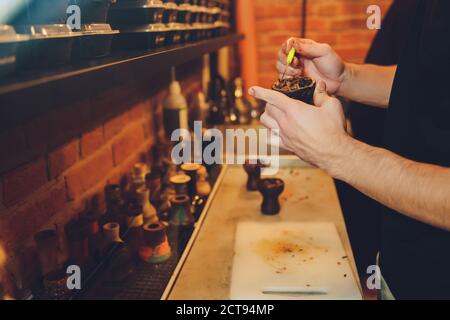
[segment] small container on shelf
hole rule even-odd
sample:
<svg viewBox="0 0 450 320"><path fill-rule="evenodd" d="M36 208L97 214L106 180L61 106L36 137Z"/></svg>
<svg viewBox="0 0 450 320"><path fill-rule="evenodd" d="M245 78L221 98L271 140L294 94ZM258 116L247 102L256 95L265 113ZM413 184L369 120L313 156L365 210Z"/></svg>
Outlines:
<svg viewBox="0 0 450 320"><path fill-rule="evenodd" d="M214 23L214 36L223 36L229 33L231 28L229 23L221 22L222 21L218 21Z"/></svg>
<svg viewBox="0 0 450 320"><path fill-rule="evenodd" d="M230 13L228 11L222 10L220 14L219 15L219 21L226 22L226 23L230 23Z"/></svg>
<svg viewBox="0 0 450 320"><path fill-rule="evenodd" d="M116 4L111 7L108 18L109 23L115 26L138 25L162 23L163 19L163 14L166 7L162 1L156 0L119 0Z"/></svg>
<svg viewBox="0 0 450 320"><path fill-rule="evenodd" d="M185 28L183 24L175 23L171 23L167 25L168 30L165 41L165 45L176 45L182 43L183 37L184 31L185 33Z"/></svg>
<svg viewBox="0 0 450 320"><path fill-rule="evenodd" d="M106 23L109 9L111 5L117 1L115 0L71 0L70 4L79 6L81 11L81 24L100 23Z"/></svg>
<svg viewBox="0 0 450 320"><path fill-rule="evenodd" d="M206 4L206 0L191 0L192 5L201 6L205 6Z"/></svg>
<svg viewBox="0 0 450 320"><path fill-rule="evenodd" d="M169 28L163 24L147 24L149 25L126 27L120 30L120 34L114 39L113 45L115 49L154 49L162 47L164 45L169 32Z"/></svg>
<svg viewBox="0 0 450 320"><path fill-rule="evenodd" d="M169 2L164 4L164 9L162 22L167 24L170 23L176 23L178 15L179 9L178 5L175 3Z"/></svg>
<svg viewBox="0 0 450 320"><path fill-rule="evenodd" d="M190 9L191 13L190 18L190 23L200 23L200 19L201 17L200 15L201 9L202 8L196 5L191 5Z"/></svg>
<svg viewBox="0 0 450 320"><path fill-rule="evenodd" d="M214 37L215 33L215 25L210 23L206 23L208 24L204 24L204 28L205 32L204 35L205 39L209 39Z"/></svg>
<svg viewBox="0 0 450 320"><path fill-rule="evenodd" d="M202 23L207 23L208 21L208 12L209 14L208 8L204 7L199 7L199 21Z"/></svg>
<svg viewBox="0 0 450 320"><path fill-rule="evenodd" d="M192 11L192 6L188 4L180 4L178 8L179 8L177 18L177 22L180 23L190 23L191 19Z"/></svg>
<svg viewBox="0 0 450 320"><path fill-rule="evenodd" d="M36 68L48 68L56 66L60 66L68 63L71 59L72 47L74 39L81 36L82 32L72 32L66 24L53 24L49 25L30 25L18 27L18 32L29 36L29 41L20 43L17 50L17 68L21 69Z"/></svg>
<svg viewBox="0 0 450 320"><path fill-rule="evenodd" d="M104 57L109 55L111 50L111 44L114 36L120 32L117 30L113 30L109 24L88 24L86 25L82 25L81 32L82 32L82 36L75 39L72 56L73 59L88 59Z"/></svg>
<svg viewBox="0 0 450 320"><path fill-rule="evenodd" d="M191 40L196 41L203 40L206 36L206 32L205 25L201 23L194 23L193 25L192 23Z"/></svg>
<svg viewBox="0 0 450 320"><path fill-rule="evenodd" d="M18 44L28 40L30 37L23 35L18 35L12 26L4 25L0 25L0 78L10 74L14 71L16 63L16 55Z"/></svg>
<svg viewBox="0 0 450 320"><path fill-rule="evenodd" d="M216 22L220 20L220 16L222 11L219 7L214 7L210 9L210 22L212 23Z"/></svg>
<svg viewBox="0 0 450 320"><path fill-rule="evenodd" d="M206 12L205 23L213 23L219 19L221 11L219 8L215 7L211 8L206 8Z"/></svg>
<svg viewBox="0 0 450 320"><path fill-rule="evenodd" d="M181 43L187 43L191 41L192 39L191 40L193 29L193 27L189 24L182 24L182 28L183 28L181 35Z"/></svg>

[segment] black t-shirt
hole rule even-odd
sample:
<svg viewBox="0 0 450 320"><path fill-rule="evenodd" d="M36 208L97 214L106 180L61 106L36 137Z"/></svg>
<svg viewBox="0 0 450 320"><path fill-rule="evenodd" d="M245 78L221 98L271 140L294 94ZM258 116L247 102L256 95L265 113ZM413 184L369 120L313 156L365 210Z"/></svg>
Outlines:
<svg viewBox="0 0 450 320"><path fill-rule="evenodd" d="M385 147L402 156L415 161L450 167L450 13L450 0L417 0L417 16L410 32L404 36L408 38L404 51L401 56L391 98L387 119L385 137ZM395 297L399 299L450 299L450 232L446 231L418 222L392 210L385 208L383 216L381 262L382 272Z"/></svg>

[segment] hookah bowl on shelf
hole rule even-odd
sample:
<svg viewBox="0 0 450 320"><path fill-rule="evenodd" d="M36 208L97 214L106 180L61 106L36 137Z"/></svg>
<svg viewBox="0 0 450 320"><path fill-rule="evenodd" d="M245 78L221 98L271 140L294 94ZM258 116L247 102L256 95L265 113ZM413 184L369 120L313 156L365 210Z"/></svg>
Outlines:
<svg viewBox="0 0 450 320"><path fill-rule="evenodd" d="M194 222L194 218L192 212L191 203L191 199L186 195L175 195L170 200L171 206L170 210L169 215L170 224L177 226L191 226Z"/></svg>
<svg viewBox="0 0 450 320"><path fill-rule="evenodd" d="M171 248L168 240L167 233L167 224L159 222L161 223L149 223L143 226L143 239L142 244L139 251L139 255L142 260L148 263L155 264L161 263L167 261L171 256Z"/></svg>

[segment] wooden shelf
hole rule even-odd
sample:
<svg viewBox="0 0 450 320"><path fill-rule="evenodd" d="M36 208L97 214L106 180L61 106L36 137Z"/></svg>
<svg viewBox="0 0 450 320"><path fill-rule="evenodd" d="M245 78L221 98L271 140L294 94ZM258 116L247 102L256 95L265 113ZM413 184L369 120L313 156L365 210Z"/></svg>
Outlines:
<svg viewBox="0 0 450 320"><path fill-rule="evenodd" d="M243 39L243 35L234 34L206 40L157 50L120 53L114 54L107 58L96 60L92 62L84 62L72 66L59 68L51 71L23 73L0 81L0 95L2 95L35 87L62 80L100 72L120 67L139 64L144 65L146 69L155 73L169 66L174 66L179 65L208 53L213 52L223 47L234 44Z"/></svg>
<svg viewBox="0 0 450 320"><path fill-rule="evenodd" d="M236 44L245 37L236 33L206 40L155 50L114 52L108 57L91 61L85 61L58 68L48 70L21 72L0 80L0 131L2 131L54 109L65 105L75 97L80 100L90 96L92 90L103 91L121 81L123 82L130 78L139 85L140 78L147 82L152 76L170 69L170 67L184 64L205 54L212 53L224 47Z"/></svg>

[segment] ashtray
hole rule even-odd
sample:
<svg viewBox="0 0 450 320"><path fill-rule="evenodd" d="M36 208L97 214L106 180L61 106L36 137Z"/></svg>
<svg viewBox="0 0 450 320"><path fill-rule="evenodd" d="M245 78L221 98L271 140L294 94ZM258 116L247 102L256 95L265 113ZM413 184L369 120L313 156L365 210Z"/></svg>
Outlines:
<svg viewBox="0 0 450 320"><path fill-rule="evenodd" d="M314 91L316 87L316 83L312 78L307 77L299 76L301 77L287 78L278 80L273 84L272 89L273 90L280 92L291 98L302 101L309 104L313 104Z"/></svg>

